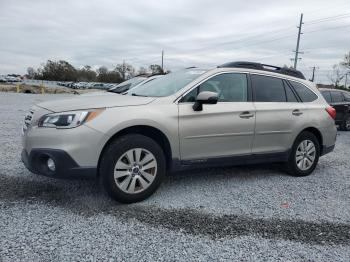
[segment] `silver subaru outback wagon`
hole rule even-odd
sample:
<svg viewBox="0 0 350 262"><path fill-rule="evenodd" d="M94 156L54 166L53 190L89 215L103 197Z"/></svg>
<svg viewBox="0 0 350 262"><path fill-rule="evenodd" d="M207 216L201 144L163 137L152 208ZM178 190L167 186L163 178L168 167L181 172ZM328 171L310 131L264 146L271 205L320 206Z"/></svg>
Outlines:
<svg viewBox="0 0 350 262"><path fill-rule="evenodd" d="M23 144L22 159L27 168L34 173L55 178L69 178L81 176L94 176L100 179L104 188L112 198L125 203L141 201L149 196L158 188L167 172L193 167L202 167L269 162L284 162L288 173L294 176L303 176L311 174L314 170L320 157L332 151L336 141L335 111L325 100L312 83L306 80L299 71L249 62L231 62L210 70L191 68L166 75L129 91L121 95L109 92L101 94L44 102L33 106L25 119L23 127Z"/></svg>

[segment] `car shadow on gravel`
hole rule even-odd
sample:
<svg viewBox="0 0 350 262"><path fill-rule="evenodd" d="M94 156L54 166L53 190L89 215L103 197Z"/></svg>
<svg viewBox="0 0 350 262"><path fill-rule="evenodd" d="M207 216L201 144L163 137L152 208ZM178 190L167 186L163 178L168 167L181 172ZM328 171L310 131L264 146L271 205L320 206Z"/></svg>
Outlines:
<svg viewBox="0 0 350 262"><path fill-rule="evenodd" d="M98 194L102 197L107 197L101 189L97 179L53 179L35 175L23 168L17 168L18 176L10 176L0 173L0 200L8 202L17 201L25 201L34 199L41 201L50 203L53 201L69 201L72 197L76 200L89 196L94 196L98 198ZM212 183L218 182L229 179L240 180L253 180L258 177L277 176L281 176L285 173L280 172L281 166L277 164L268 165L239 166L222 168L193 169L169 174L165 179L164 184L167 184L167 187L176 187L178 182L185 180L198 181L211 179ZM166 188L162 187L158 190L163 190ZM115 201L113 205L119 205Z"/></svg>
<svg viewBox="0 0 350 262"><path fill-rule="evenodd" d="M118 204L106 196L95 181L79 180L55 180L29 175L28 177L0 175L0 208L4 210L20 203L31 204L41 204L51 208L57 207L83 217L101 216L112 216L118 221L128 223L131 219L155 228L163 228L194 235L204 235L213 239L232 238L248 235L254 235L269 239L280 239L309 244L328 245L350 245L350 225L325 222L321 223L309 222L298 220L254 218L243 215L229 215L217 216L192 209L172 209L160 208L154 205L143 206L142 203L127 205ZM251 177L257 176L259 169L272 171L271 176L280 175L279 167L253 166L255 167L219 168L213 176L213 182L232 176L239 180L248 172L255 170ZM197 170L190 173L186 172L181 172L169 178L172 186L176 186L177 181L186 178L201 180L203 174L212 173L208 170ZM225 174L228 170L232 174ZM233 173L237 172L237 176Z"/></svg>

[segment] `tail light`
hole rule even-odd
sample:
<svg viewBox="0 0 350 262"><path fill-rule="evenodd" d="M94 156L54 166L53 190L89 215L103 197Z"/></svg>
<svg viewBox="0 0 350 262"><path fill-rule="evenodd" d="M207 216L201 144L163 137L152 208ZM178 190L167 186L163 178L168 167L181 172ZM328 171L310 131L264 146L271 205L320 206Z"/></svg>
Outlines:
<svg viewBox="0 0 350 262"><path fill-rule="evenodd" d="M330 106L326 108L326 110L330 117L334 120L335 120L336 116L336 110L332 107Z"/></svg>

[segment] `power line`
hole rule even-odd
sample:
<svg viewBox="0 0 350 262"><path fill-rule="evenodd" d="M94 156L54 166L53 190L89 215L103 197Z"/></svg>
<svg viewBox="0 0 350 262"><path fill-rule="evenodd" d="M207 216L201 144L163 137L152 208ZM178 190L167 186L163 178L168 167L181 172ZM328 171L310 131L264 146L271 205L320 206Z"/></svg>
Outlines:
<svg viewBox="0 0 350 262"><path fill-rule="evenodd" d="M326 17L324 18L316 19L308 21L307 21L304 23L311 25L309 24L314 24L324 22L346 18L350 16L350 13L343 13L345 14L340 14L333 16Z"/></svg>
<svg viewBox="0 0 350 262"><path fill-rule="evenodd" d="M315 30L307 31L304 33L312 33L322 31L327 31L337 29L346 28L350 27L350 25L344 25L346 26L341 26L326 28L322 28Z"/></svg>

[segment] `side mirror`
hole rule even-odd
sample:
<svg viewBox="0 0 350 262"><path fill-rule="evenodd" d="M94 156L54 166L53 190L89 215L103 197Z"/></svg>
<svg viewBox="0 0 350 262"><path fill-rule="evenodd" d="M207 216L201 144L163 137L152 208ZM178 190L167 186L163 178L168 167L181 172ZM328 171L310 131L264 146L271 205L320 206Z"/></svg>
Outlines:
<svg viewBox="0 0 350 262"><path fill-rule="evenodd" d="M204 91L199 93L193 106L193 110L196 111L202 111L203 109L203 104L216 104L218 101L218 94L214 92L206 91Z"/></svg>

